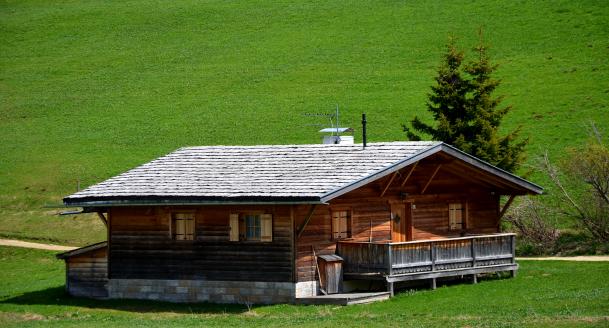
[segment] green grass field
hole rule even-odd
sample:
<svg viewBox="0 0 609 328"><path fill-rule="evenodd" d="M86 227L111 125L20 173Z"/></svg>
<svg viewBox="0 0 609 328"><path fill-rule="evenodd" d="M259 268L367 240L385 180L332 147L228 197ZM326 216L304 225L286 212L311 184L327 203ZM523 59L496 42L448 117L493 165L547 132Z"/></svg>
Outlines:
<svg viewBox="0 0 609 328"><path fill-rule="evenodd" d="M64 293L64 262L54 259L54 253L45 251L0 247L0 327L54 326L103 327L127 326L160 327L180 326L237 327L245 325L259 327L283 327L287 326L312 327L533 327L609 327L609 282L607 278L609 262L567 262L523 261L518 276L513 279L484 279L478 285L462 284L441 287L434 291L429 290L405 291L388 301L347 307L278 305L254 307L251 311L240 305L184 304L136 301L97 301L67 297Z"/></svg>
<svg viewBox="0 0 609 328"><path fill-rule="evenodd" d="M523 125L522 136L530 138L528 153L530 161L548 148L553 158L560 158L566 146L578 147L586 138L585 125L593 120L609 134L609 1L363 1L337 2L317 1L295 2L255 1L237 2L215 1L4 1L0 2L0 228L0 236L80 244L104 239L103 227L94 218L52 218L56 210L41 208L45 204L59 204L62 196L126 170L185 145L317 143L321 140L313 123L324 123L302 115L308 112L331 112L339 103L345 124L359 129L360 113L368 113L370 141L405 140L400 124L418 115L428 118L424 103L449 34L456 35L462 48L469 49L477 43L477 28L483 25L493 60L501 65L496 75L504 81L499 91L514 108L503 124L505 131ZM545 180L536 174L532 180L543 184Z"/></svg>

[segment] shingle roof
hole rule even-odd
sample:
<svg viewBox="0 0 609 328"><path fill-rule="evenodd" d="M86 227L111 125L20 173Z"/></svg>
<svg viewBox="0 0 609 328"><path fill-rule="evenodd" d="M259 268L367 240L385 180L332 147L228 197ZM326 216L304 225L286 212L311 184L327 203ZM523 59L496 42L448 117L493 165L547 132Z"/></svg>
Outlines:
<svg viewBox="0 0 609 328"><path fill-rule="evenodd" d="M65 205L82 206L104 202L111 204L144 199L174 204L180 199L193 202L206 200L218 202L234 201L238 202L268 200L320 202L326 196L360 181L376 176L399 163L445 144L438 142L390 142L386 143L370 143L364 150L361 145L283 145L261 146L208 146L183 148L64 198Z"/></svg>
<svg viewBox="0 0 609 328"><path fill-rule="evenodd" d="M395 142L391 143L369 143L365 150L359 145L283 145L261 146L217 146L185 147L65 198L65 202L73 202L82 199L128 197L174 197L219 198L260 197L318 198L324 194L382 169L404 158L438 144L437 142Z"/></svg>
<svg viewBox="0 0 609 328"><path fill-rule="evenodd" d="M103 241L103 242L96 243L72 250L58 254L55 256L59 259L66 259L75 256L80 255L97 250L103 248L107 247L107 241Z"/></svg>

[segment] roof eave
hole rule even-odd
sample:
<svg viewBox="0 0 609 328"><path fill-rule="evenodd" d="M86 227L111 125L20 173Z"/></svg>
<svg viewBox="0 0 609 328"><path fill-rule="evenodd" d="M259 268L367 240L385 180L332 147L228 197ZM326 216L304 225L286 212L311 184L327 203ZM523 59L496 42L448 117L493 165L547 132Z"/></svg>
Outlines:
<svg viewBox="0 0 609 328"><path fill-rule="evenodd" d="M442 142L441 147L444 152L460 159L475 167L493 174L521 187L526 190L530 194L543 194L543 187L522 178L477 158L458 149Z"/></svg>
<svg viewBox="0 0 609 328"><path fill-rule="evenodd" d="M208 205L281 205L304 204L326 204L317 197L247 197L239 198L223 197L203 198L197 197L195 198L189 197L100 197L84 198L80 199L76 198L65 198L64 203L66 207L84 207L88 208L105 207L140 206L185 206Z"/></svg>
<svg viewBox="0 0 609 328"><path fill-rule="evenodd" d="M107 247L107 243L108 242L105 241L89 245L79 248L68 251L62 253L56 254L56 258L61 259L66 259L70 257L80 255L106 247Z"/></svg>
<svg viewBox="0 0 609 328"><path fill-rule="evenodd" d="M542 187L492 165L445 143L440 143L401 161L395 163L379 171L340 188L334 190L325 194L321 197L321 201L326 203L333 199L365 185L375 180L379 179L416 162L441 151L459 159L477 168L498 176L505 180L517 185L526 190L523 194L543 194L543 189Z"/></svg>

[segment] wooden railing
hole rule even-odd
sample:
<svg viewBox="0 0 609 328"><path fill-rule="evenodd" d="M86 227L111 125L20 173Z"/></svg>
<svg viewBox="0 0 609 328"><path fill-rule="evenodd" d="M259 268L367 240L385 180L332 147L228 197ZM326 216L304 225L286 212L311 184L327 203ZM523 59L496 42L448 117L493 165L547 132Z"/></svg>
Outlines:
<svg viewBox="0 0 609 328"><path fill-rule="evenodd" d="M377 243L342 241L338 242L337 253L344 259L343 270L345 274L374 274L391 275L411 274L456 269L481 267L515 263L515 234L508 233L504 234L483 235L444 239L391 243Z"/></svg>

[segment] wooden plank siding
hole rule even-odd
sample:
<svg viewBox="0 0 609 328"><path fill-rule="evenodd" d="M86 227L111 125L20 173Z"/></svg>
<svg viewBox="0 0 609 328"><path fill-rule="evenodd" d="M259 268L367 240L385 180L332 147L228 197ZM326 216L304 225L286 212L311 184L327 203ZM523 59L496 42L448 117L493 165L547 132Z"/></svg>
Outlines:
<svg viewBox="0 0 609 328"><path fill-rule="evenodd" d="M289 206L233 206L177 207L137 207L111 208L110 213L111 220L110 251L111 262L110 275L111 279L192 279L254 281L278 281L287 282L293 280L291 255L293 232ZM267 213L273 215L273 242L241 241L229 241L229 214L234 213ZM192 212L195 216L195 235L193 241L178 241L171 238L170 230L171 214L178 212Z"/></svg>
<svg viewBox="0 0 609 328"><path fill-rule="evenodd" d="M74 296L101 297L108 297L106 286L108 279L107 262L107 250L105 247L100 249L66 258L66 274L67 278L66 285L69 293Z"/></svg>
<svg viewBox="0 0 609 328"><path fill-rule="evenodd" d="M260 281L311 281L317 279L313 250L319 255L336 253L336 240L332 239L332 210L349 211L351 240L363 242L391 242L391 206L401 203L410 214L412 226L409 232L414 240L456 237L465 234L498 233L499 193L479 178L452 172L456 162L438 155L419 161L414 171L411 165L332 200L329 205L317 205L299 238L295 237L296 231L303 226L313 205L250 205L184 206L112 207L109 212L109 237L110 278L135 279L194 279ZM273 215L273 242L229 242L230 228L229 221L230 213L267 213ZM195 215L194 241L174 241L170 232L171 212L189 211ZM448 207L453 202L461 202L464 209L464 230L449 230ZM406 183L402 183L408 175Z"/></svg>
<svg viewBox="0 0 609 328"><path fill-rule="evenodd" d="M387 242L391 240L391 204L402 204L412 213L412 240L421 240L457 237L467 234L482 234L498 232L499 197L490 184L486 184L479 178L470 178L462 174L456 174L452 171L456 163L441 156L434 156L419 162L414 170L409 166L404 168L396 175L392 174L354 190L331 201L329 205L317 206L301 237L296 242L296 265L297 281L308 281L316 279L316 268L313 260L312 245L317 254L334 254L336 247L336 241L332 240L331 213L333 209L351 211L351 241L364 242ZM449 203L460 202L464 210L464 230L449 230ZM300 226L309 210L309 205L295 206L295 215L296 227ZM420 193L427 184L427 189L423 195ZM440 163L442 168L433 175ZM402 185L407 176L408 180Z"/></svg>

